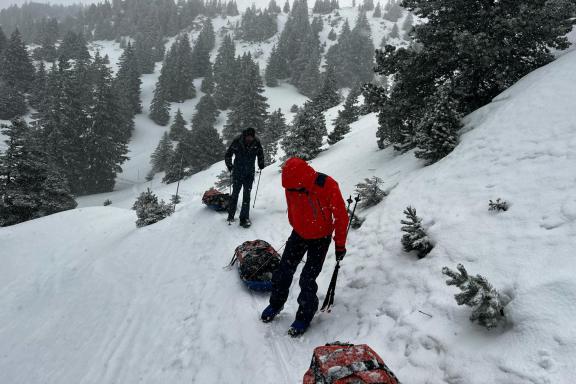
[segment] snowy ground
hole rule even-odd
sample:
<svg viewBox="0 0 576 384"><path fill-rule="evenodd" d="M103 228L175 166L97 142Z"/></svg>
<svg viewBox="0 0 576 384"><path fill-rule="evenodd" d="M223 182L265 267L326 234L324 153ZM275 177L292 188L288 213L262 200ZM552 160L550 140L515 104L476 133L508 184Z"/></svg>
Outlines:
<svg viewBox="0 0 576 384"><path fill-rule="evenodd" d="M576 181L573 170L576 159L576 112L572 106L576 91L576 52L567 53L551 64L527 76L487 106L467 117L466 133L456 151L438 163L426 168L410 154L398 156L390 150L377 150L375 142L376 116L368 115L355 124L347 138L320 155L311 165L334 176L347 196L363 177L378 175L392 191L382 204L360 214L367 218L362 228L350 234L347 255L339 278L334 312L317 315L308 334L295 341L285 333L296 311L297 282L284 311L272 325L257 321L268 297L246 291L235 272L222 269L239 243L259 237L280 248L289 232L277 165L264 170L251 230L225 226L224 217L202 207L200 197L223 167L222 162L182 183L183 202L172 217L150 227L136 229L134 212L128 209L134 197L121 190L112 196L113 206L77 209L0 230L2 265L0 272L0 372L5 383L299 383L307 367L313 347L335 340L370 344L405 383L426 384L525 384L576 383L576 285L574 281L573 246L576 236ZM469 309L456 306L453 296L457 289L445 286L441 266L454 266L462 261L471 273L483 273L510 301L506 308L507 322L500 328L489 332L468 321ZM400 244L402 211L409 204L416 206L437 246L423 261L403 252ZM511 210L494 215L487 211L487 201L499 197L510 201ZM331 256L318 280L322 300L335 260ZM167 200L175 187L156 185L154 190Z"/></svg>

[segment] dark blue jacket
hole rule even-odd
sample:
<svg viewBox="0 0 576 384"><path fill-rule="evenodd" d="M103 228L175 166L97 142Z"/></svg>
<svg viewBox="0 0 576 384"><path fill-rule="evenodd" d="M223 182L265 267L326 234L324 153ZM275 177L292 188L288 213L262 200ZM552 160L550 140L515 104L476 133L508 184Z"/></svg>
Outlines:
<svg viewBox="0 0 576 384"><path fill-rule="evenodd" d="M260 169L264 169L264 154L262 146L258 138L254 138L253 142L248 146L245 145L243 135L240 136L234 139L226 152L225 158L225 162L228 169L233 169L233 178L237 180L244 179L254 178L255 172L255 160L258 159L258 165ZM234 160L232 163L232 158L234 155Z"/></svg>

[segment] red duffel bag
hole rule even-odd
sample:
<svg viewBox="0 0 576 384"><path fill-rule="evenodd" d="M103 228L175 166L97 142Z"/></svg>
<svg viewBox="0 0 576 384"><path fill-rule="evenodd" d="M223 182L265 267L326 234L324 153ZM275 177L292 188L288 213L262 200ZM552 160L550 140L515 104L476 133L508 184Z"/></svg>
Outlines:
<svg viewBox="0 0 576 384"><path fill-rule="evenodd" d="M337 342L320 347L315 348L310 368L306 373L303 380L303 384L395 384L399 384L399 381L390 369L385 364L378 354L365 344L361 345L346 344Z"/></svg>

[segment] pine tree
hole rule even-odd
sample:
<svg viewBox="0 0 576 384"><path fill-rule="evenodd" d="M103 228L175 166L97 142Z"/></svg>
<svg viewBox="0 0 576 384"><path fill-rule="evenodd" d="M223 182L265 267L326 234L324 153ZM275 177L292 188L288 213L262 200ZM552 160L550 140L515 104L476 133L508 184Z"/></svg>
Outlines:
<svg viewBox="0 0 576 384"><path fill-rule="evenodd" d="M383 184L383 180L378 177L374 176L371 178L365 178L363 183L357 183L355 192L360 196L360 201L359 208L365 209L376 205L380 203L387 195L385 191L380 188Z"/></svg>
<svg viewBox="0 0 576 384"><path fill-rule="evenodd" d="M421 223L422 219L416 215L416 209L409 206L404 211L407 220L401 220L402 227L401 230L405 233L402 238L402 244L406 252L414 250L418 251L418 257L423 258L432 250L433 246Z"/></svg>
<svg viewBox="0 0 576 384"><path fill-rule="evenodd" d="M349 59L351 48L351 32L348 21L346 18L339 35L337 43L330 47L330 48L326 54L326 65L335 68L338 87L340 87L345 85L350 75L348 68L350 64L350 57Z"/></svg>
<svg viewBox="0 0 576 384"><path fill-rule="evenodd" d="M0 81L6 84L9 88L13 88L19 92L27 93L33 84L34 79L35 69L28 54L25 45L17 28L11 35L9 42L0 59Z"/></svg>
<svg viewBox="0 0 576 384"><path fill-rule="evenodd" d="M137 69L140 74L153 74L155 67L155 50L153 45L151 41L147 41L143 34L141 33L136 35L135 41L133 47L134 56L137 64Z"/></svg>
<svg viewBox="0 0 576 384"><path fill-rule="evenodd" d="M189 163L191 162L190 157L192 149L190 138L191 133L187 132L186 136L177 144L173 155L168 162L165 169L165 175L161 182L169 184L179 180L194 173L185 166L185 162Z"/></svg>
<svg viewBox="0 0 576 384"><path fill-rule="evenodd" d="M120 96L122 105L126 107L125 113L129 116L130 120L134 115L142 112L142 108L140 100L140 89L141 85L140 74L137 60L132 44L128 42L127 46L119 60L119 69L114 84L115 92Z"/></svg>
<svg viewBox="0 0 576 384"><path fill-rule="evenodd" d="M406 17L402 25L402 30L405 31L406 34L408 34L413 30L413 26L414 22L413 16L411 12L408 12Z"/></svg>
<svg viewBox="0 0 576 384"><path fill-rule="evenodd" d="M55 19L50 19L46 21L42 19L41 35L39 39L39 44L42 46L36 49L35 49L33 54L35 59L42 61L54 62L57 57L57 51L55 45L58 39L59 35L58 21Z"/></svg>
<svg viewBox="0 0 576 384"><path fill-rule="evenodd" d="M301 93L309 97L313 97L320 87L321 81L319 69L320 61L321 60L319 42L316 36L311 33L307 35L307 40L300 46L300 50L297 57L292 63L292 76L291 80Z"/></svg>
<svg viewBox="0 0 576 384"><path fill-rule="evenodd" d="M530 3L508 2L495 2L488 7L484 2L459 0L455 2L442 0L431 3L419 0L410 0L403 3L418 19L427 21L416 25L411 35L414 42L407 48L386 47L378 54L376 72L381 75L395 77L387 101L380 108L378 136L402 150L416 146L415 132L428 108L428 101L437 91L438 86L450 78L459 115L465 115L489 102L497 95L531 71L554 60L551 50L568 48L565 33L570 30L576 21L560 15L565 11L560 2L535 1ZM469 48L479 46L487 48L480 50ZM520 35L516 26L522 26ZM509 41L505 47L501 41ZM508 24L511 19L514 27Z"/></svg>
<svg viewBox="0 0 576 384"><path fill-rule="evenodd" d="M460 116L457 110L457 103L451 95L450 84L448 83L440 87L437 92L428 103L428 109L424 114L420 123L416 128L416 140L418 149L415 153L416 157L426 160L428 165L438 161L450 153L456 146L458 142L458 132L463 126L460 120Z"/></svg>
<svg viewBox="0 0 576 384"><path fill-rule="evenodd" d="M163 90L165 99L170 102L182 102L188 99L195 97L196 91L193 83L195 70L193 68L193 61L192 52L187 34L183 34L178 37L167 53L158 82Z"/></svg>
<svg viewBox="0 0 576 384"><path fill-rule="evenodd" d="M271 164L275 159L277 152L279 140L286 134L287 128L285 118L280 108L269 115L265 125L265 129L260 136L261 143L263 147L265 156L265 164Z"/></svg>
<svg viewBox="0 0 576 384"><path fill-rule="evenodd" d="M332 28L329 33L327 37L330 41L334 41L337 40L337 36L338 37L333 28Z"/></svg>
<svg viewBox="0 0 576 384"><path fill-rule="evenodd" d="M13 86L7 84L0 80L0 119L4 120L8 120L24 115L27 111L26 100L24 94Z"/></svg>
<svg viewBox="0 0 576 384"><path fill-rule="evenodd" d="M338 115L334 122L334 130L329 134L328 139L329 144L332 145L343 139L344 135L350 131L350 124L358 120L360 109L356 104L361 91L361 87L353 87L348 94L344 104L344 108L338 112Z"/></svg>
<svg viewBox="0 0 576 384"><path fill-rule="evenodd" d="M224 156L225 148L221 138L218 132L214 127L218 113L219 113L215 102L213 98L210 94L206 94L200 100L196 107L197 111L192 119L192 128L189 141L191 150L190 157L190 162L185 164L194 172L198 172L221 160Z"/></svg>
<svg viewBox="0 0 576 384"><path fill-rule="evenodd" d="M358 120L360 112L360 107L356 105L362 89L358 86L351 89L347 96L345 101L343 110L339 114L346 123L350 124Z"/></svg>
<svg viewBox="0 0 576 384"><path fill-rule="evenodd" d="M350 30L348 22L345 21L337 43L330 48L326 55L326 60L327 66L333 66L335 71L336 81L338 87L351 87L357 84L371 81L373 77L374 46L371 37L371 30L365 12L360 12L356 25L353 30Z"/></svg>
<svg viewBox="0 0 576 384"><path fill-rule="evenodd" d="M277 13L267 10L263 12L261 10L257 10L253 3L252 7L247 8L241 20L237 35L244 40L255 42L265 41L275 35L277 31Z"/></svg>
<svg viewBox="0 0 576 384"><path fill-rule="evenodd" d="M374 10L374 4L373 0L364 0L364 3L362 7L363 11L369 11Z"/></svg>
<svg viewBox="0 0 576 384"><path fill-rule="evenodd" d="M313 34L318 38L319 35L322 30L323 30L324 26L323 21L321 17L315 16L317 17L314 17L312 22L311 25L311 29Z"/></svg>
<svg viewBox="0 0 576 384"><path fill-rule="evenodd" d="M290 12L290 5L288 0L286 0L283 7L283 12L287 14Z"/></svg>
<svg viewBox="0 0 576 384"><path fill-rule="evenodd" d="M341 117L340 112L338 116L334 122L334 128L332 132L328 136L328 142L331 146L335 144L344 138L344 135L350 132L350 125Z"/></svg>
<svg viewBox="0 0 576 384"><path fill-rule="evenodd" d="M2 56L3 52L7 47L8 46L8 42L6 36L3 31L1 25L0 27L0 57Z"/></svg>
<svg viewBox="0 0 576 384"><path fill-rule="evenodd" d="M15 224L39 217L76 207L76 203L70 195L65 179L48 164L46 155L35 142L31 128L22 120L12 120L11 126L3 125L2 133L7 137L7 149L0 157L0 227Z"/></svg>
<svg viewBox="0 0 576 384"><path fill-rule="evenodd" d="M113 91L113 82L111 70L108 66L108 57L101 58L98 51L91 66L96 75L94 83L94 98L93 105L90 109L90 126L83 138L84 144L83 148L88 166L84 171L84 189L86 193L96 193L109 192L113 190L117 173L121 172L121 164L128 159L126 155L128 151L126 143L122 141L123 136L122 129L122 110Z"/></svg>
<svg viewBox="0 0 576 384"><path fill-rule="evenodd" d="M400 38L399 29L397 23L394 23L393 27L392 27L391 31L388 36L388 38L393 39L395 39Z"/></svg>
<svg viewBox="0 0 576 384"><path fill-rule="evenodd" d="M41 203L39 215L43 216L67 210L73 209L77 207L77 203L71 194L71 190L67 180L61 171L49 163L47 167L46 177L42 184L40 195Z"/></svg>
<svg viewBox="0 0 576 384"><path fill-rule="evenodd" d="M41 61L36 72L35 76L35 80L30 90L29 102L32 107L38 109L42 108L42 104L43 104L47 96L47 75L45 65L43 61Z"/></svg>
<svg viewBox="0 0 576 384"><path fill-rule="evenodd" d="M354 28L352 29L350 39L350 54L351 65L350 72L353 76L346 85L350 86L363 83L369 82L373 79L374 57L374 45L371 36L371 29L365 12L360 12Z"/></svg>
<svg viewBox="0 0 576 384"><path fill-rule="evenodd" d="M212 66L210 66L210 68L206 73L204 78L201 84L201 91L208 94L213 94L215 86L214 81Z"/></svg>
<svg viewBox="0 0 576 384"><path fill-rule="evenodd" d="M448 285L456 285L462 292L454 296L458 305L466 305L473 308L470 318L472 322L477 321L481 325L489 329L496 327L504 317L504 307L500 295L482 275L470 276L462 264L458 264L457 268L460 273L454 271L447 267L442 268L442 273L450 278L446 283Z"/></svg>
<svg viewBox="0 0 576 384"><path fill-rule="evenodd" d="M180 109L178 109L173 122L170 127L169 134L169 139L176 141L181 141L184 137L188 131L186 127L186 122L183 117L182 113Z"/></svg>
<svg viewBox="0 0 576 384"><path fill-rule="evenodd" d="M266 86L270 87L274 87L278 86L279 70L279 64L280 66L279 60L278 49L275 44L272 49L271 54L268 61L265 72L265 78Z"/></svg>
<svg viewBox="0 0 576 384"><path fill-rule="evenodd" d="M319 53L313 52L319 49L319 43L316 37L312 34L311 27L309 20L307 0L295 0L293 6L280 37L278 48L282 61L285 61L284 67L287 72L285 77L290 77L293 84L298 84L299 76L310 62L315 60ZM305 53L309 53L314 56L310 59Z"/></svg>
<svg viewBox="0 0 576 384"><path fill-rule="evenodd" d="M148 188L146 192L142 192L134 204L132 209L137 211L136 212L138 219L136 222L137 227L141 227L153 224L171 215L174 211L173 206L165 203L163 200L159 201L157 196Z"/></svg>
<svg viewBox="0 0 576 384"><path fill-rule="evenodd" d="M151 174L162 172L166 170L171 159L174 155L174 150L169 136L167 132L165 132L156 148L151 157L151 166L152 164Z"/></svg>
<svg viewBox="0 0 576 384"><path fill-rule="evenodd" d="M235 57L235 46L230 36L226 34L218 51L213 68L215 85L214 96L219 109L223 110L228 109L233 101L236 90L235 88L237 71L237 65Z"/></svg>
<svg viewBox="0 0 576 384"><path fill-rule="evenodd" d="M72 31L68 31L65 35L59 47L58 51L58 55L67 59L86 60L90 60L90 55L88 50L86 41L81 33L77 34Z"/></svg>
<svg viewBox="0 0 576 384"><path fill-rule="evenodd" d="M211 20L209 18L204 21L202 30L198 37L197 41L192 52L191 61L191 65L193 78L204 77L210 68L210 51L214 48L215 40L215 36Z"/></svg>
<svg viewBox="0 0 576 384"><path fill-rule="evenodd" d="M277 14L281 12L282 11L280 7L277 5L275 0L270 0L267 10L269 12L273 14Z"/></svg>
<svg viewBox="0 0 576 384"><path fill-rule="evenodd" d="M160 80L156 83L156 87L154 92L154 96L150 106L150 112L149 117L157 124L163 126L167 125L169 121L170 117L169 113L170 107L169 103L166 99L162 83Z"/></svg>
<svg viewBox="0 0 576 384"><path fill-rule="evenodd" d="M326 133L325 119L323 113L319 110L315 108L311 102L306 102L302 108L300 108L292 124L289 128L286 136L282 142L282 146L285 152L285 159L292 157L298 157L307 161L316 157L321 151L323 137Z"/></svg>
<svg viewBox="0 0 576 384"><path fill-rule="evenodd" d="M383 17L388 20L393 22L397 22L402 16L403 11L402 7L398 4L392 2Z"/></svg>
<svg viewBox="0 0 576 384"><path fill-rule="evenodd" d="M335 106L339 104L341 99L336 83L335 71L333 66L327 66L323 78L323 82L322 86L319 91L313 99L313 103L322 111L324 111Z"/></svg>
<svg viewBox="0 0 576 384"><path fill-rule="evenodd" d="M258 65L254 62L249 54L245 54L240 60L240 74L235 97L228 119L223 132L225 140L230 141L242 132L245 128L253 128L258 133L263 131L268 108L267 99L263 96L264 88Z"/></svg>
<svg viewBox="0 0 576 384"><path fill-rule="evenodd" d="M382 12L380 2L378 2L375 8L372 16L375 18L381 18L382 16Z"/></svg>
<svg viewBox="0 0 576 384"><path fill-rule="evenodd" d="M91 128L91 110L94 101L89 64L78 60L73 67L67 60L61 59L58 64L53 66L48 78L48 95L45 108L40 111L38 118L38 122L41 127L42 144L49 157L56 167L62 171L69 183L71 190L74 194L85 194L85 170L90 166L88 162L87 153L84 149L88 132Z"/></svg>

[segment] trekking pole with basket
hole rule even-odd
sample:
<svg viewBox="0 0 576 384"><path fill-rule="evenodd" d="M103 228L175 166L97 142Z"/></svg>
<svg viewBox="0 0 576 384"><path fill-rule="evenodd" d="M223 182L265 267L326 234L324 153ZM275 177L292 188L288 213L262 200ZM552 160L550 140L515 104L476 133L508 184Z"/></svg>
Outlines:
<svg viewBox="0 0 576 384"><path fill-rule="evenodd" d="M334 302L335 291L338 274L340 267L340 260L337 260L335 268L321 309L321 312L326 312L330 313ZM357 205L360 200L360 196L358 194L354 199L355 203L352 212L351 217L354 217L354 215ZM349 209L352 202L352 198L351 195L347 201L348 205L347 212L349 212ZM352 220L350 219L347 227L346 236L348 236Z"/></svg>
<svg viewBox="0 0 576 384"><path fill-rule="evenodd" d="M259 171L259 175L258 179L256 192L254 198L253 208L255 208L255 205L257 197L260 181L261 176L262 172L262 170Z"/></svg>

